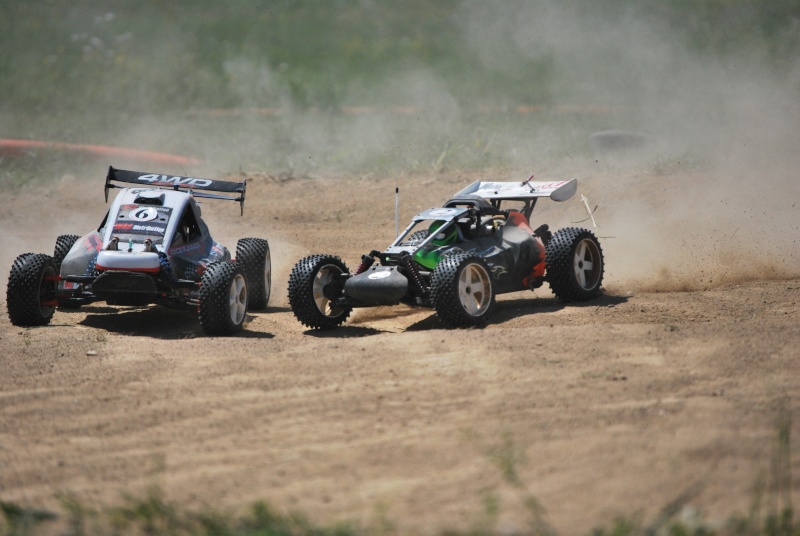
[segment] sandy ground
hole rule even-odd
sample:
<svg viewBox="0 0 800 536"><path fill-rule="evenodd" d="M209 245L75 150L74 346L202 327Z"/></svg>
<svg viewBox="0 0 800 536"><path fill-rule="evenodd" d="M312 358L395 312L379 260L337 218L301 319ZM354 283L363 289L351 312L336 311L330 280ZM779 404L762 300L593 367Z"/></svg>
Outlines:
<svg viewBox="0 0 800 536"><path fill-rule="evenodd" d="M711 196L737 213L736 225L682 202L664 215L654 214L668 201L664 179L630 174L626 182L604 187L602 173L580 183L595 205L607 264L605 296L577 306L559 304L547 289L500 296L494 321L483 330L445 330L431 311L401 307L358 310L342 328L328 332L306 332L289 311L285 284L294 261L309 253L339 253L353 269L362 253L388 245L394 233L394 187L401 186L401 227L414 212L433 206L479 176L434 173L393 179L252 177L243 218L233 203L204 202L204 217L219 240L233 248L238 237L255 236L269 239L274 262L273 293L268 312L252 314L244 332L232 338L204 338L193 314L170 310L88 306L77 312L58 311L48 328L23 329L0 317L0 499L23 505L59 509L58 493L69 492L92 504L116 504L122 495L159 484L171 499L193 506L212 505L238 511L263 498L281 511L300 510L322 524L346 521L376 527L388 519L399 533L428 533L493 525L501 532L523 531L534 522L546 522L561 534L581 534L624 515L652 520L675 500L684 516L696 511L712 521L747 513L757 496L773 507L800 488L797 423L792 427L789 457L777 437L800 410L800 297L797 189L761 195L777 209L756 214L762 224L754 230L732 196ZM51 252L58 234L82 234L101 221L103 170L94 178L63 177L62 181L1 198L3 287L14 256L27 251ZM535 211L554 228L587 218L578 197L561 205L550 202ZM670 178L677 190L706 177L689 173ZM787 230L757 241L766 226ZM517 174L496 173L499 180L516 180ZM531 497L542 507L534 515Z"/></svg>

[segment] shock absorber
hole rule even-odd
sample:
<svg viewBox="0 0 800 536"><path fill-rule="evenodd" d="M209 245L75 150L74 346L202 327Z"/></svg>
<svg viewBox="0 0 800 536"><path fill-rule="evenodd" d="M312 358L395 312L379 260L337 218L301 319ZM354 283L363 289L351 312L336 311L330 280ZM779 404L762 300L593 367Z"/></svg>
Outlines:
<svg viewBox="0 0 800 536"><path fill-rule="evenodd" d="M420 274L409 253L404 251L400 255L400 263L407 272L407 276L421 297L427 301L429 298L429 290L423 285Z"/></svg>
<svg viewBox="0 0 800 536"><path fill-rule="evenodd" d="M362 255L361 261L356 270L354 274L355 275L362 273L371 267L374 263L374 259L372 255Z"/></svg>
<svg viewBox="0 0 800 536"><path fill-rule="evenodd" d="M88 276L97 275L95 269L96 265L97 255L94 255L93 257L88 264L86 269L85 270L84 275Z"/></svg>
<svg viewBox="0 0 800 536"><path fill-rule="evenodd" d="M547 224L543 224L533 231L533 236L539 237L542 241L546 248L552 238L552 233L549 229L549 226Z"/></svg>
<svg viewBox="0 0 800 536"><path fill-rule="evenodd" d="M167 256L166 253L158 251L159 258L161 271L167 279L171 279L172 277L171 269L171 265Z"/></svg>

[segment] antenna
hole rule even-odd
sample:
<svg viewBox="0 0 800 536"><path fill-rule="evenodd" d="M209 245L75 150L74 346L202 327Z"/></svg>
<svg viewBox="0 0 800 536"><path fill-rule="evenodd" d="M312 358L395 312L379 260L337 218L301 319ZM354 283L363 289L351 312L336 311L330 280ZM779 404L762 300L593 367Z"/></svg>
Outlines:
<svg viewBox="0 0 800 536"><path fill-rule="evenodd" d="M582 194L581 197L582 202L590 218L595 229L598 227L594 218L593 213L589 206L588 197Z"/></svg>
<svg viewBox="0 0 800 536"><path fill-rule="evenodd" d="M535 191L533 187L529 184L534 178L534 174L532 173L527 179L521 182L521 186L527 186L532 194Z"/></svg>
<svg viewBox="0 0 800 536"><path fill-rule="evenodd" d="M396 186L395 191L395 222L396 232L395 237L399 236L399 188L400 187Z"/></svg>
<svg viewBox="0 0 800 536"><path fill-rule="evenodd" d="M589 217L578 222L571 222L574 223L581 223L588 220L591 220L595 233L599 233L599 228L594 217L594 213L597 209L599 205L596 205L593 210L590 207L589 200L587 196L581 194L581 201ZM617 238L614 236L602 236L598 234L597 236L600 238Z"/></svg>

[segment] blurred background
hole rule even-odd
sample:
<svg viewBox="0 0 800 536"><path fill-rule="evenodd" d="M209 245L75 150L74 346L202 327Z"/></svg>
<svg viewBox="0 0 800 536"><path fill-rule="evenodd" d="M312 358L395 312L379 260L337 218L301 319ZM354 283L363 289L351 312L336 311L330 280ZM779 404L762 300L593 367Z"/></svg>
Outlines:
<svg viewBox="0 0 800 536"><path fill-rule="evenodd" d="M591 138L597 132L617 131L650 148L643 165L654 171L713 163L773 161L775 153L795 154L800 104L800 0L436 0L288 0L219 2L210 0L46 0L32 2L0 1L0 137L108 145L186 155L204 160L201 169L163 171L216 175L240 171L302 176L443 171L456 169L580 167L625 165L596 155L605 138ZM79 170L81 162L34 152L25 160L4 157L0 162L0 183L7 187Z"/></svg>

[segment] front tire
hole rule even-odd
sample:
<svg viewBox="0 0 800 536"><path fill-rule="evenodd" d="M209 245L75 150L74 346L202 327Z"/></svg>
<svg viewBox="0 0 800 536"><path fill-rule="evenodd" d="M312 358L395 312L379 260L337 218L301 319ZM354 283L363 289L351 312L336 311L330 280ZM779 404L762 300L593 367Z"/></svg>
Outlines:
<svg viewBox="0 0 800 536"><path fill-rule="evenodd" d="M231 261L225 261L210 264L201 277L199 300L199 314L201 326L204 332L209 335L231 335L243 329L247 308L247 282L241 267Z"/></svg>
<svg viewBox="0 0 800 536"><path fill-rule="evenodd" d="M242 267L248 284L248 306L250 310L266 310L271 290L271 256L268 241L264 239L254 238L244 238L237 241L236 260Z"/></svg>
<svg viewBox="0 0 800 536"><path fill-rule="evenodd" d="M332 300L343 294L343 283L340 276L350 273L347 266L339 257L328 255L313 255L304 258L297 262L290 275L288 291L289 302L295 316L304 325L313 329L330 329L340 326L348 317L352 311L352 307L337 307L331 305Z"/></svg>
<svg viewBox="0 0 800 536"><path fill-rule="evenodd" d="M9 275L7 289L7 306L9 319L14 326L41 326L49 324L54 313L56 302L55 295L58 275L53 257L43 254L26 253L19 256L15 259Z"/></svg>
<svg viewBox="0 0 800 536"><path fill-rule="evenodd" d="M469 327L486 325L495 303L495 295L489 268L483 259L470 254L459 253L445 256L436 267L431 278L431 300L438 317L446 324L453 327Z"/></svg>
<svg viewBox="0 0 800 536"><path fill-rule="evenodd" d="M554 234L546 249L546 258L547 276L552 292L563 302L584 301L598 296L601 292L601 287L604 271L604 260L602 250L598 240L594 234L589 230L577 228L564 228Z"/></svg>

